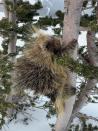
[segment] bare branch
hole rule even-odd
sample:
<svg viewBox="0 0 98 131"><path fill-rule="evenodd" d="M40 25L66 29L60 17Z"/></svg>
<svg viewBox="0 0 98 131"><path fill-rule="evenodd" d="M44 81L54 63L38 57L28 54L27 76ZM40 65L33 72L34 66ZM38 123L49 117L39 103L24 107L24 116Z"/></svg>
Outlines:
<svg viewBox="0 0 98 131"><path fill-rule="evenodd" d="M90 9L94 9L94 7L92 6L88 6L90 7L82 8L83 11Z"/></svg>
<svg viewBox="0 0 98 131"><path fill-rule="evenodd" d="M98 63L98 52L96 51L98 51L95 44L94 45L95 39L95 33L91 31L88 31L87 36L87 46L89 58L92 65L96 66Z"/></svg>
<svg viewBox="0 0 98 131"><path fill-rule="evenodd" d="M85 114L79 112L79 113L76 114L76 118L77 117L81 119L82 118L87 119L85 120L91 119L98 122L98 118L91 116L89 116Z"/></svg>
<svg viewBox="0 0 98 131"><path fill-rule="evenodd" d="M80 26L80 31L89 31L90 29L90 27L86 27Z"/></svg>
<svg viewBox="0 0 98 131"><path fill-rule="evenodd" d="M91 88L92 90L95 86L96 82L96 80L88 80L87 84L83 86L85 87L83 88L82 88L77 101L76 102L74 106L73 113L74 114L78 112L79 112L79 111L83 106L86 102L87 104L88 98L87 96L89 96L91 92Z"/></svg>

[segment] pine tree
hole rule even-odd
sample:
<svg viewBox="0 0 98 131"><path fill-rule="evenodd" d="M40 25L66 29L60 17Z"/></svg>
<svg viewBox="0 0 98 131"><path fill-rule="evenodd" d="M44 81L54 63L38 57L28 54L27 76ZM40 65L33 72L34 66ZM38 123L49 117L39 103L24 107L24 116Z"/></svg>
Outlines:
<svg viewBox="0 0 98 131"><path fill-rule="evenodd" d="M5 10L5 17L2 18L2 20L0 20L0 34L3 38L2 46L3 50L3 51L0 52L0 112L1 116L0 121L0 128L5 122L4 118L7 114L6 115L8 108L16 108L15 105L14 105L7 100L10 93L12 89L11 89L13 84L11 80L13 76L12 77L11 73L13 70L13 65L15 57L22 48L21 47L17 47L16 44L17 40L20 39L25 42L29 40L32 33L33 32L29 31L32 26L33 22L35 22L34 16L35 16L39 15L37 11L42 8L42 5L40 1L37 2L33 5L32 6L29 2L25 2L22 0L14 1L14 2L10 0L6 0L2 2L4 2ZM8 58L12 58L11 60ZM23 106L21 105L20 105L21 107ZM21 27L20 25L21 23Z"/></svg>

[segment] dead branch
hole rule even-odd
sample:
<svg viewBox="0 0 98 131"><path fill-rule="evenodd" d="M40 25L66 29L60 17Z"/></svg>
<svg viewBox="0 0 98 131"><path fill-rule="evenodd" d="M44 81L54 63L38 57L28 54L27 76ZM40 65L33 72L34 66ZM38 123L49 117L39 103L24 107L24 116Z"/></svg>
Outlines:
<svg viewBox="0 0 98 131"><path fill-rule="evenodd" d="M76 114L76 117L81 118L79 119L83 118L87 120L91 119L98 122L98 118L91 116L89 116L85 114L79 112L79 113Z"/></svg>

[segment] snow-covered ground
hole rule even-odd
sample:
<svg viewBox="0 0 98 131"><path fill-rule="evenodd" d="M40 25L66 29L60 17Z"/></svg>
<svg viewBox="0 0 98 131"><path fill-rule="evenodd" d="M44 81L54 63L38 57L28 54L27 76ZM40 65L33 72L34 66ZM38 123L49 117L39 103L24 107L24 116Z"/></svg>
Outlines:
<svg viewBox="0 0 98 131"><path fill-rule="evenodd" d="M3 131L5 131L6 128L6 131L51 131L51 129L46 118L46 112L44 110L36 109L36 111L29 111L30 115L29 113L30 116L29 116L31 120L28 121L28 125L23 124L23 122L21 120L23 116L20 114L18 116L18 121L13 121L7 125L4 126L2 130ZM20 120L19 118L20 116Z"/></svg>

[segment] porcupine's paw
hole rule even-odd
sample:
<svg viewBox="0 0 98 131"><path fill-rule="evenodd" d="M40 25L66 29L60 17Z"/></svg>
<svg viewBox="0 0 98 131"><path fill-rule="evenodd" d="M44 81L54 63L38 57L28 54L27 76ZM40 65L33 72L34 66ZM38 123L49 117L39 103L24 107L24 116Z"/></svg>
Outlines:
<svg viewBox="0 0 98 131"><path fill-rule="evenodd" d="M70 86L66 86L64 90L64 94L66 94L66 96L70 96L68 97L75 95L76 91L76 88L71 86L69 87Z"/></svg>

